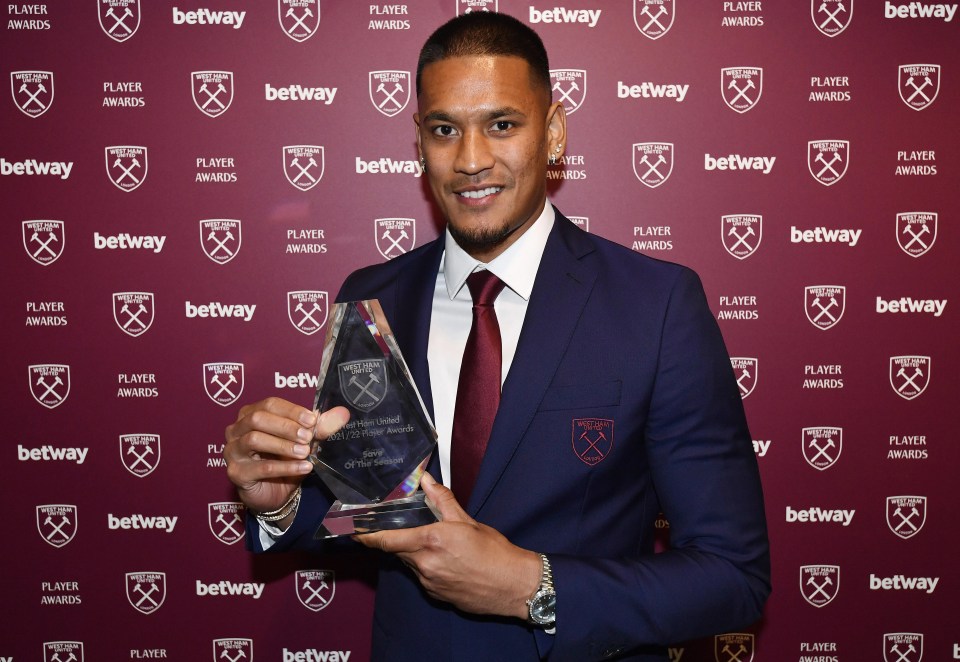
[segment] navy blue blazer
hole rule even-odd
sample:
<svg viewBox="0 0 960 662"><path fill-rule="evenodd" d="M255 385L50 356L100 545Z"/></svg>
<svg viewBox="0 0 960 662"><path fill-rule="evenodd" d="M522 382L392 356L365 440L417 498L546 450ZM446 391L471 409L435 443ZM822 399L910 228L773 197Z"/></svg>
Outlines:
<svg viewBox="0 0 960 662"><path fill-rule="evenodd" d="M373 659L394 662L409 660L512 661L665 660L665 645L743 628L759 618L770 587L769 551L759 471L728 354L696 273L682 266L652 259L578 228L558 213L537 274L513 364L503 386L501 403L467 512L522 547L549 555L557 593L557 631L552 636L517 620L466 615L425 595L411 572L391 557L385 558L379 577L373 628ZM344 283L337 300L379 299L428 409L433 410L426 354L433 292L443 249L442 238L393 260L356 271ZM295 523L272 550L315 547L310 537L330 502L320 482L309 478ZM670 524L671 549L654 554L654 521L662 511ZM257 548L254 523L248 540Z"/></svg>

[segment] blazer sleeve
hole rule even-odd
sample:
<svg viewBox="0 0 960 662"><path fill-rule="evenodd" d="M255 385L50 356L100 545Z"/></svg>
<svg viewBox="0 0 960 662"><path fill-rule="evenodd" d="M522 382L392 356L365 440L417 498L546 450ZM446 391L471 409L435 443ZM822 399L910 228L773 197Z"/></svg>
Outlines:
<svg viewBox="0 0 960 662"><path fill-rule="evenodd" d="M683 268L675 281L665 311L657 364L644 441L656 493L671 530L670 550L631 558L596 558L581 556L550 555L557 595L557 631L550 660L600 660L651 645L666 645L712 634L735 631L758 619L770 590L769 550L760 476L737 385L720 332L708 306L698 276Z"/></svg>

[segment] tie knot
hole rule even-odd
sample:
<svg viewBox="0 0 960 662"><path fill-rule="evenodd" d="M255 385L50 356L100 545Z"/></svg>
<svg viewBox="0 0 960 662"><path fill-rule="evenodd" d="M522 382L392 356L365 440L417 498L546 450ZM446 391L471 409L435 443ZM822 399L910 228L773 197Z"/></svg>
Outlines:
<svg viewBox="0 0 960 662"><path fill-rule="evenodd" d="M469 289L475 306L488 306L492 305L506 284L490 271L486 270L482 270L474 272L468 276L466 283Z"/></svg>

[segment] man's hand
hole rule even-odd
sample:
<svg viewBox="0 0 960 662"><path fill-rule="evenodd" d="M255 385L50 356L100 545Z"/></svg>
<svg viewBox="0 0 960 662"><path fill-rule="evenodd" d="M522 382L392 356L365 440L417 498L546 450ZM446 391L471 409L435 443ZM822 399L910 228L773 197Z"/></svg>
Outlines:
<svg viewBox="0 0 960 662"><path fill-rule="evenodd" d="M450 490L436 482L429 474L425 474L421 484L428 497L435 503L442 516L442 522L426 526L358 535L353 538L369 547L396 554L414 572L429 595L452 604L459 609L472 613L512 616L526 620L528 615L526 601L535 593L540 581L541 561L537 553L515 546L495 529L477 522L465 513Z"/></svg>
<svg viewBox="0 0 960 662"><path fill-rule="evenodd" d="M305 475L310 473L312 466L306 459L309 453L311 440L315 437L322 440L340 429L349 420L349 412L341 406L319 414L280 398L268 398L259 402L241 408L236 421L225 429L226 444L223 453L227 466L228 477L237 487L239 497L249 509L260 512L267 512L281 507L290 497ZM281 528L285 528L290 522L278 522Z"/></svg>

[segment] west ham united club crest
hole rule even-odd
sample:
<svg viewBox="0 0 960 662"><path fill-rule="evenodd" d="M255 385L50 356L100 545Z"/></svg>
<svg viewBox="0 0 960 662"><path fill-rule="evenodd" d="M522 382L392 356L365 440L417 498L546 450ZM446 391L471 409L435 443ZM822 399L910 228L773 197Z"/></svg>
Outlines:
<svg viewBox="0 0 960 662"><path fill-rule="evenodd" d="M322 178L324 171L324 147L313 145L283 146L283 168L287 181L296 188L306 191L314 187Z"/></svg>
<svg viewBox="0 0 960 662"><path fill-rule="evenodd" d="M826 186L831 186L841 179L846 173L849 157L849 141L839 140L808 141L808 169L813 177L820 183Z"/></svg>
<svg viewBox="0 0 960 662"><path fill-rule="evenodd" d="M218 502L208 504L208 521L209 529L216 539L228 545L232 545L242 539L245 534L243 515L245 508L241 502Z"/></svg>
<svg viewBox="0 0 960 662"><path fill-rule="evenodd" d="M750 662L754 659L755 641L755 635L747 633L729 633L714 636L714 653L716 662Z"/></svg>
<svg viewBox="0 0 960 662"><path fill-rule="evenodd" d="M234 258L238 252L242 243L241 226L241 221L233 219L207 219L199 221L200 229L200 239L201 247L207 257L217 264L225 264Z"/></svg>
<svg viewBox="0 0 960 662"><path fill-rule="evenodd" d="M38 364L29 366L28 370L29 376L29 382L31 393L36 401L51 410L63 403L69 395L70 387L70 365L56 364Z"/></svg>
<svg viewBox="0 0 960 662"><path fill-rule="evenodd" d="M924 635L919 633L885 633L883 637L883 648L884 662L921 662L923 654L923 645Z"/></svg>
<svg viewBox="0 0 960 662"><path fill-rule="evenodd" d="M758 380L758 358L736 357L731 357L730 361L742 400L746 398L755 390Z"/></svg>
<svg viewBox="0 0 960 662"><path fill-rule="evenodd" d="M213 640L213 662L253 662L253 643L252 639L230 639L226 638Z"/></svg>
<svg viewBox="0 0 960 662"><path fill-rule="evenodd" d="M670 176L673 166L673 143L652 143L634 143L633 148L633 167L635 175L642 183L651 188L656 188L665 182Z"/></svg>
<svg viewBox="0 0 960 662"><path fill-rule="evenodd" d="M36 506L38 532L45 542L57 548L61 548L73 540L77 531L77 509L76 505L53 504Z"/></svg>
<svg viewBox="0 0 960 662"><path fill-rule="evenodd" d="M146 178L148 169L147 148L142 146L113 146L105 148L106 166L108 177L113 184L122 191L131 192L140 186Z"/></svg>
<svg viewBox="0 0 960 662"><path fill-rule="evenodd" d="M204 386L207 394L214 402L225 407L231 405L238 399L242 392L244 384L244 365L240 363L209 363L203 365Z"/></svg>
<svg viewBox="0 0 960 662"><path fill-rule="evenodd" d="M614 421L609 419L587 418L580 418L572 420L572 439L573 449L578 458L589 466L594 466L606 458L612 452L614 439Z"/></svg>
<svg viewBox="0 0 960 662"><path fill-rule="evenodd" d="M675 0L633 0L634 21L637 28L645 37L655 40L665 35L672 27L675 15Z"/></svg>
<svg viewBox="0 0 960 662"><path fill-rule="evenodd" d="M913 65L900 65L899 70L899 92L901 100L909 107L918 111L925 109L934 101L939 91L940 83L940 65L926 64L915 64Z"/></svg>
<svg viewBox="0 0 960 662"><path fill-rule="evenodd" d="M122 43L134 35L139 27L140 23L140 5L139 0L97 0L99 22L104 33L115 41Z"/></svg>
<svg viewBox="0 0 960 662"><path fill-rule="evenodd" d="M280 26L285 35L297 42L302 42L314 35L318 29L320 18L320 7L319 0L278 0L278 10Z"/></svg>
<svg viewBox="0 0 960 662"><path fill-rule="evenodd" d="M896 535L903 539L908 539L919 533L925 522L927 511L927 498L922 496L895 496L886 498L886 518L889 529Z"/></svg>
<svg viewBox="0 0 960 662"><path fill-rule="evenodd" d="M23 244L28 256L42 266L48 266L57 260L62 255L65 241L65 227L63 221L55 220L31 220L22 222L22 228Z"/></svg>
<svg viewBox="0 0 960 662"><path fill-rule="evenodd" d="M44 655L43 662L65 662L69 660L71 662L84 662L84 646L82 642L70 641L58 641L56 642L46 642L43 644L44 648Z"/></svg>
<svg viewBox="0 0 960 662"><path fill-rule="evenodd" d="M369 94L371 102L376 110L388 117L393 117L402 111L410 100L411 74L407 71L401 71L385 70L369 72L368 78Z"/></svg>
<svg viewBox="0 0 960 662"><path fill-rule="evenodd" d="M126 592L129 603L138 611L145 614L152 614L160 608L166 598L166 575L162 572L145 572L136 572L126 573Z"/></svg>
<svg viewBox="0 0 960 662"><path fill-rule="evenodd" d="M203 113L209 117L214 118L218 117L226 111L232 103L234 92L234 73L226 71L197 71L191 73L191 82L192 96L195 106Z"/></svg>
<svg viewBox="0 0 960 662"><path fill-rule="evenodd" d="M762 93L763 73L762 68L750 67L732 67L721 69L721 91L724 102L730 109L742 114L754 108L759 100Z"/></svg>
<svg viewBox="0 0 960 662"><path fill-rule="evenodd" d="M931 212L906 212L896 214L896 234L898 245L908 255L915 258L925 254L932 248L937 236L937 224L938 214Z"/></svg>
<svg viewBox="0 0 960 662"><path fill-rule="evenodd" d="M754 254L759 246L762 238L762 215L739 214L721 216L721 240L726 251L735 258L742 260Z"/></svg>
<svg viewBox="0 0 960 662"><path fill-rule="evenodd" d="M456 4L456 15L468 14L474 11L498 12L498 0L453 0Z"/></svg>
<svg viewBox="0 0 960 662"><path fill-rule="evenodd" d="M890 357L889 376L891 386L896 394L907 400L911 400L922 394L929 384L931 368L931 358L927 356L906 355Z"/></svg>
<svg viewBox="0 0 960 662"><path fill-rule="evenodd" d="M842 428L834 427L811 427L802 429L802 450L804 458L810 466L818 470L822 471L834 466L842 453Z"/></svg>
<svg viewBox="0 0 960 662"><path fill-rule="evenodd" d="M575 225L585 232L589 232L589 217L579 216L568 216L567 218Z"/></svg>
<svg viewBox="0 0 960 662"><path fill-rule="evenodd" d="M296 593L301 604L312 611L317 612L328 606L332 602L335 592L335 576L332 570L300 570L295 573Z"/></svg>
<svg viewBox="0 0 960 662"><path fill-rule="evenodd" d="M113 307L114 319L117 325L123 332L132 337L138 337L147 331L152 324L154 317L154 294L149 292L122 292L113 294Z"/></svg>
<svg viewBox="0 0 960 662"><path fill-rule="evenodd" d="M54 80L52 72L42 71L16 71L10 73L13 99L14 103L20 111L29 117L35 118L45 113L51 106L54 95Z"/></svg>
<svg viewBox="0 0 960 662"><path fill-rule="evenodd" d="M836 325L842 317L845 309L846 290L845 286L827 285L805 286L805 303L804 308L808 321L817 328L823 330L829 329Z"/></svg>
<svg viewBox="0 0 960 662"><path fill-rule="evenodd" d="M120 455L123 466L133 475L139 478L143 478L153 472L159 464L161 447L159 434L126 434L119 437Z"/></svg>
<svg viewBox="0 0 960 662"><path fill-rule="evenodd" d="M550 77L554 100L562 103L567 115L571 115L581 107L585 99L587 88L587 71L580 69L550 69Z"/></svg>
<svg viewBox="0 0 960 662"><path fill-rule="evenodd" d="M364 412L371 411L383 401L388 389L388 381L386 369L386 361L382 359L352 361L338 364L338 369L341 391L345 399L357 409Z"/></svg>
<svg viewBox="0 0 960 662"><path fill-rule="evenodd" d="M409 218L381 218L375 220L375 242L378 250L385 259L392 259L407 252L415 247L415 219Z"/></svg>
<svg viewBox="0 0 960 662"><path fill-rule="evenodd" d="M839 591L840 573L840 566L830 565L809 565L800 567L800 586L801 594L808 603L819 608L826 606L835 598Z"/></svg>
<svg viewBox="0 0 960 662"><path fill-rule="evenodd" d="M328 308L328 293L324 291L292 291L287 293L287 302L288 318L295 329L308 336L314 334L322 328L327 320Z"/></svg>
<svg viewBox="0 0 960 662"><path fill-rule="evenodd" d="M844 31L851 24L853 13L853 0L811 0L811 18L816 28L827 37L835 37Z"/></svg>

